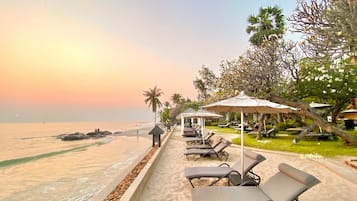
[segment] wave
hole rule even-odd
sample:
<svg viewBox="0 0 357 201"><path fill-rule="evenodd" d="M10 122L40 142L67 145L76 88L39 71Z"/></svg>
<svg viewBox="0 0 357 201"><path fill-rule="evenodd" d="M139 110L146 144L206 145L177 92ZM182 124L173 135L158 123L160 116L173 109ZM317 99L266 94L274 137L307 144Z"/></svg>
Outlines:
<svg viewBox="0 0 357 201"><path fill-rule="evenodd" d="M82 146L72 148L63 150L45 153L33 156L29 156L21 158L12 159L8 160L0 161L0 168L4 168L7 167L21 164L33 161L38 160L45 158L51 157L63 154L70 152L79 151L84 151L86 148L97 145L102 145L107 143L100 142L96 142L94 143Z"/></svg>
<svg viewBox="0 0 357 201"><path fill-rule="evenodd" d="M36 136L34 137L28 137L17 138L15 139L25 140L38 139L45 138L56 137L58 136Z"/></svg>

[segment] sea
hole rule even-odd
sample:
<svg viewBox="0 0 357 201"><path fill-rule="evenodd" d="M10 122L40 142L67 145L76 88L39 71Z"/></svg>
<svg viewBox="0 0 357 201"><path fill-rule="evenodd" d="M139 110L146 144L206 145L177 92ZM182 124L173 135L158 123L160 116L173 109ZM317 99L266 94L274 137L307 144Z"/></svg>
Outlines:
<svg viewBox="0 0 357 201"><path fill-rule="evenodd" d="M0 201L39 201L44 200L79 201L90 200L116 179L129 170L150 148L152 144L151 137L147 134L153 127L154 123L146 122L58 122L54 123L44 122L38 123L0 123ZM56 136L63 134L69 134L77 132L84 133L92 132L96 129L104 130L116 133L102 138L71 141L63 141Z"/></svg>

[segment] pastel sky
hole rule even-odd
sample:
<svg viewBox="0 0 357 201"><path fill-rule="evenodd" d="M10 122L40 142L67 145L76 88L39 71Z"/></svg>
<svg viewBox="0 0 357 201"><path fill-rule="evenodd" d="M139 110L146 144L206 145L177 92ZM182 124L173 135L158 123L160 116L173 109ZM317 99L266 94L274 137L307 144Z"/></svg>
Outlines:
<svg viewBox="0 0 357 201"><path fill-rule="evenodd" d="M158 85L165 94L161 99L162 103L169 100L174 92L196 100L197 94L192 83L203 64L217 71L221 60L238 58L249 46L249 36L245 31L247 24L247 17L251 14L257 14L260 7L277 5L282 8L286 16L290 15L296 5L296 1L276 0L150 0L0 0L0 68L1 72L0 83L0 121L148 121L153 120L153 114L144 102L143 91Z"/></svg>

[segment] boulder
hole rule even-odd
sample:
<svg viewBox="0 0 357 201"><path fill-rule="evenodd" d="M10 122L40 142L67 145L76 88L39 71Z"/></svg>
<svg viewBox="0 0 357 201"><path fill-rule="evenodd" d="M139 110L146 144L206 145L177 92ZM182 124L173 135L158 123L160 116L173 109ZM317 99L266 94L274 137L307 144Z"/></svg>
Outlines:
<svg viewBox="0 0 357 201"><path fill-rule="evenodd" d="M63 135L62 134L60 138L64 141L71 141L76 140L89 139L90 137L91 136L86 136L88 135L81 133L77 132L75 133Z"/></svg>
<svg viewBox="0 0 357 201"><path fill-rule="evenodd" d="M86 135L92 138L97 138L104 137L108 135L110 135L113 133L109 131L103 131L95 130L97 131L87 133Z"/></svg>

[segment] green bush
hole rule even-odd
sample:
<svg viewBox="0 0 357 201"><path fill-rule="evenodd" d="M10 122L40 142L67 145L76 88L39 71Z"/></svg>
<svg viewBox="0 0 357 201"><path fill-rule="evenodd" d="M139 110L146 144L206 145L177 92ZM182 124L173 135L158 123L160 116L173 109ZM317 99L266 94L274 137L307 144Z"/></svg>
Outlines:
<svg viewBox="0 0 357 201"><path fill-rule="evenodd" d="M283 122L278 122L277 125L278 130L282 131L283 130L287 130L285 129L289 128L288 124Z"/></svg>

